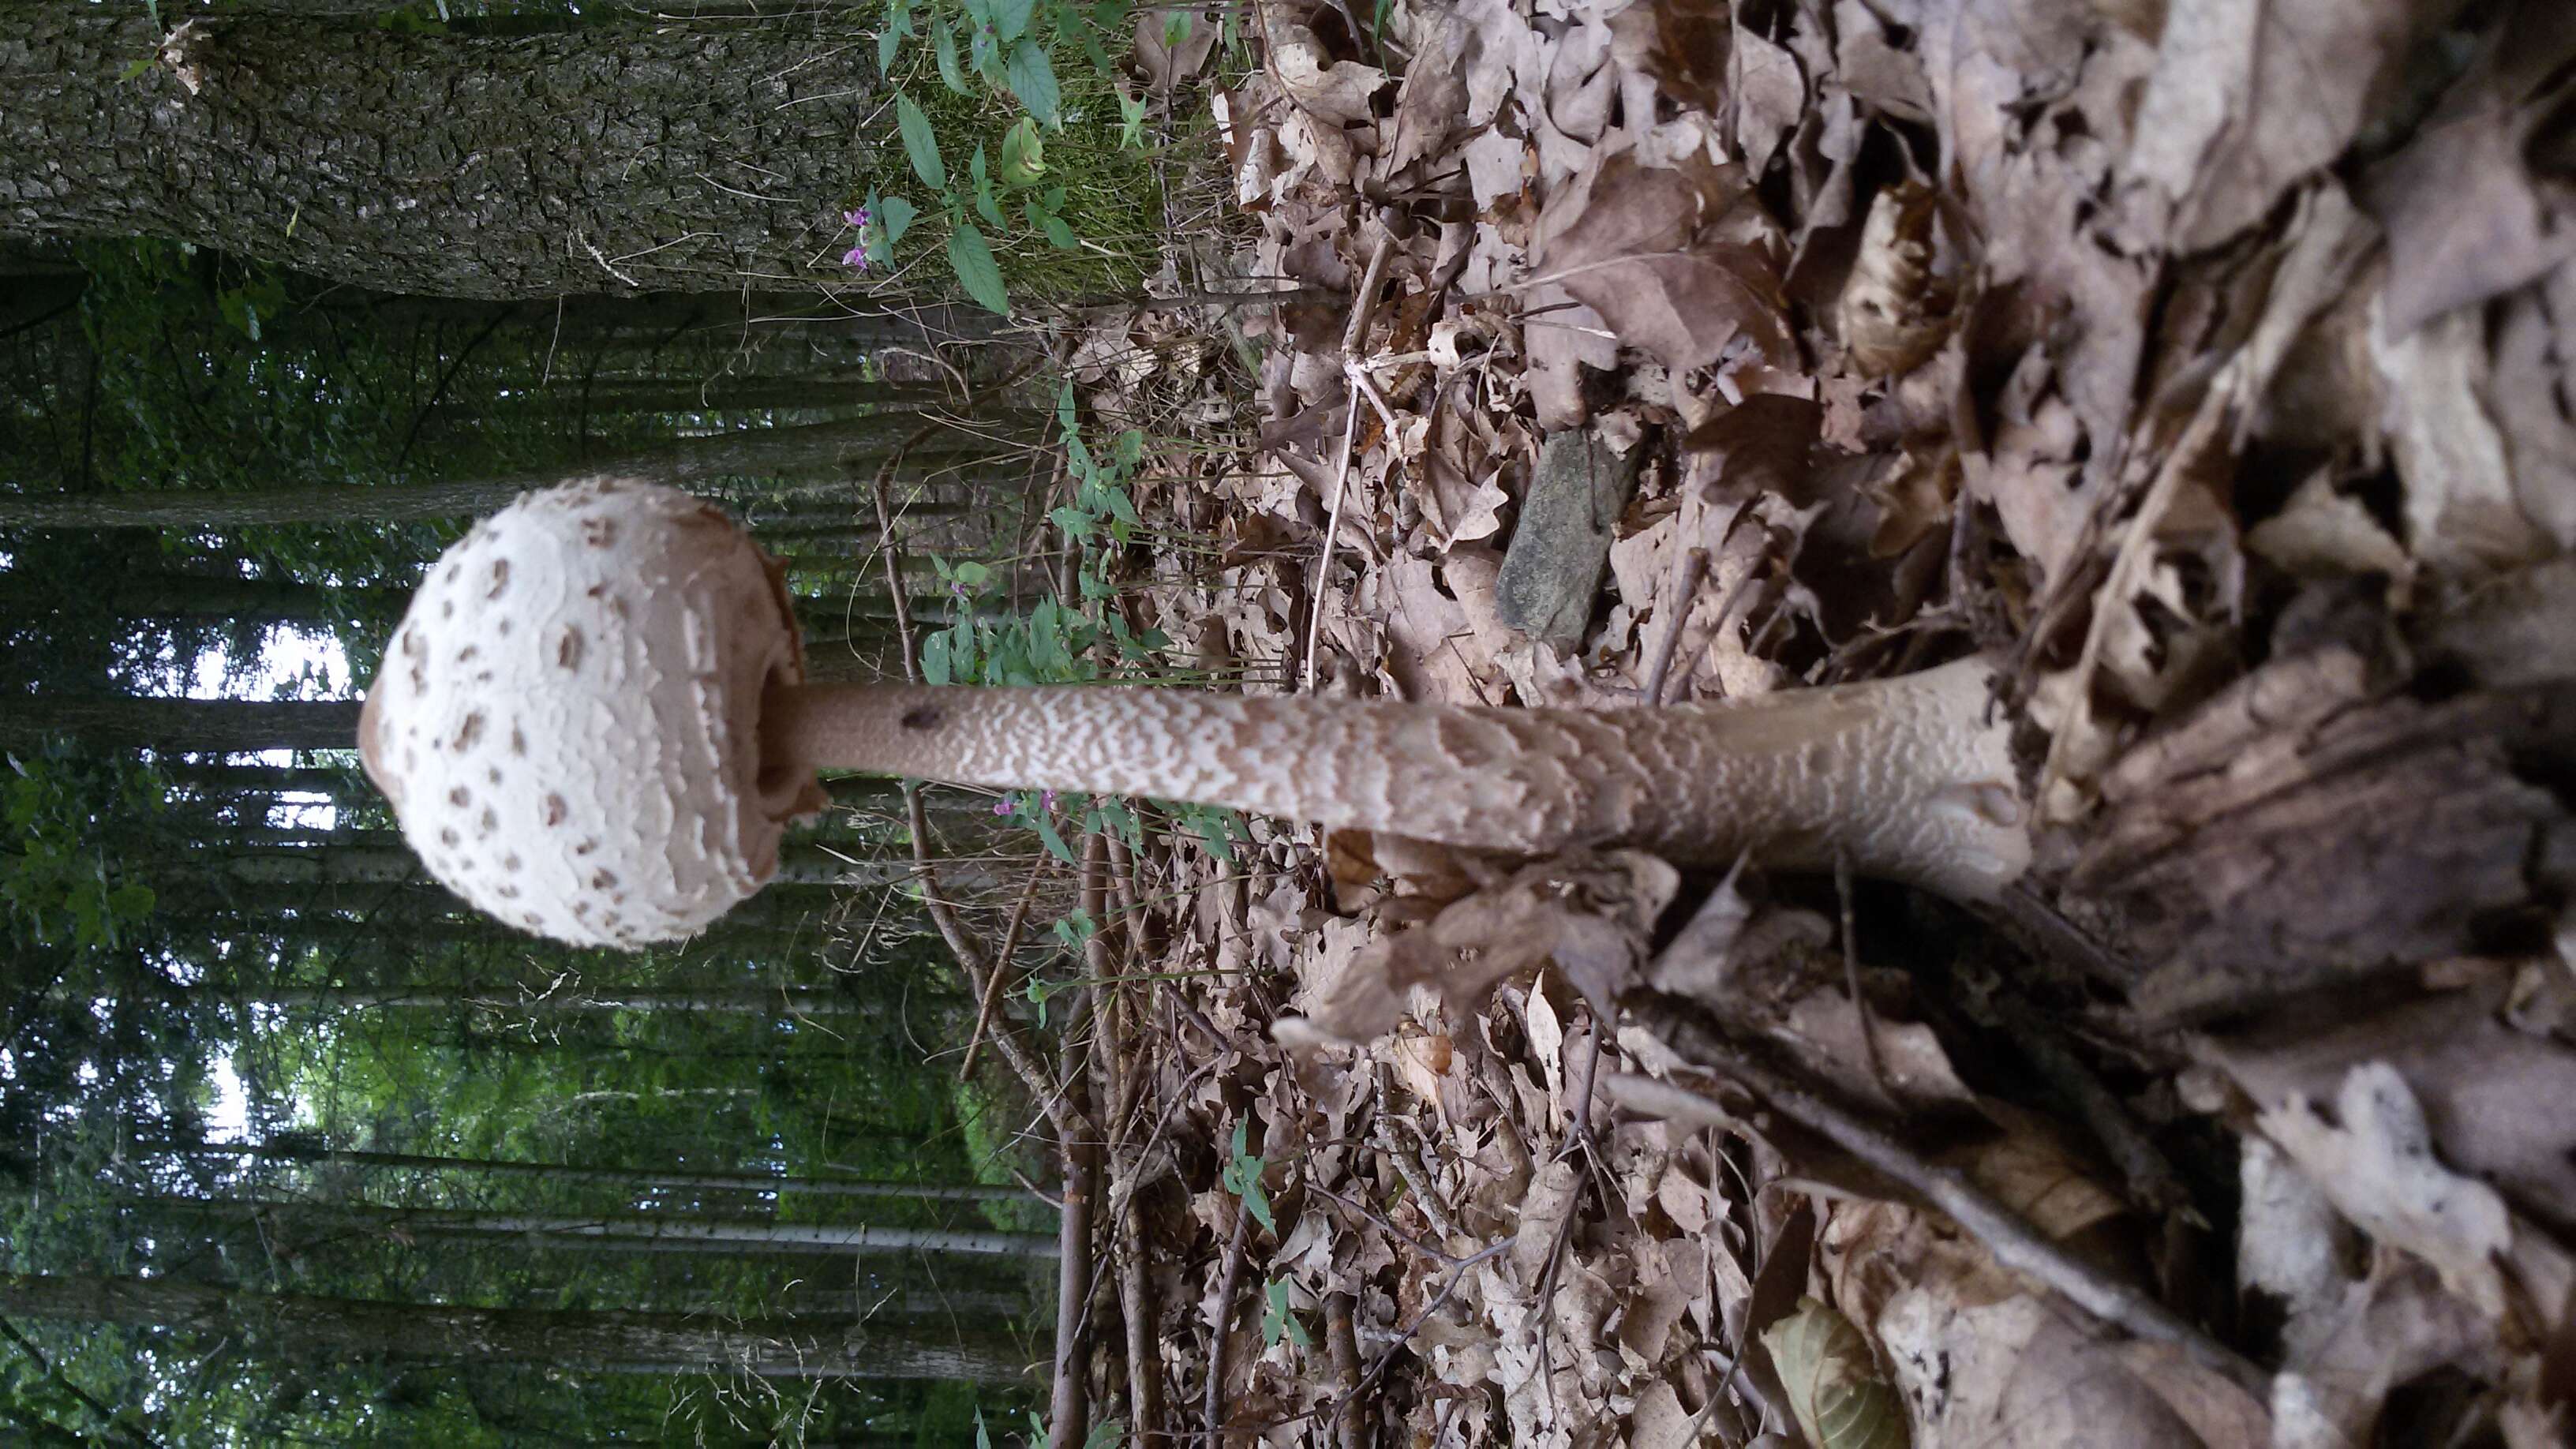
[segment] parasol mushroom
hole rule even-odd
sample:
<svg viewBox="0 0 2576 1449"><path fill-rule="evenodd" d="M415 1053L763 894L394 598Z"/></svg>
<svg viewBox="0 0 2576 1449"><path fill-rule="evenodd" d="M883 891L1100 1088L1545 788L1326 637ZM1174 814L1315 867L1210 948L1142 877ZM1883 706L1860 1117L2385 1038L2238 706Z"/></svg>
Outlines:
<svg viewBox="0 0 2576 1449"><path fill-rule="evenodd" d="M2021 874L2031 853L2004 720L1990 702L1991 665L1974 657L1904 678L1791 692L1751 702L1600 712L1244 696L1116 685L999 689L805 684L798 635L778 569L724 513L672 489L598 479L526 496L479 525L435 565L397 631L361 721L364 762L432 873L480 908L532 931L579 944L631 946L695 934L768 879L787 823L823 805L814 770L836 768L981 785L1150 795L1470 847L1533 854L1618 842L1693 861L1728 862L1749 849L1788 867L1832 863L1980 900Z"/></svg>

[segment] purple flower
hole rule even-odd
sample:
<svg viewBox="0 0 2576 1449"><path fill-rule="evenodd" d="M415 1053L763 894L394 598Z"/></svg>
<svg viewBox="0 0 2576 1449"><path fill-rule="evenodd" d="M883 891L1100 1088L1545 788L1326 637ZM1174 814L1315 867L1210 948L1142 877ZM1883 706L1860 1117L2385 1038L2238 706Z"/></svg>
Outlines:
<svg viewBox="0 0 2576 1449"><path fill-rule="evenodd" d="M992 812L998 816L1007 817L1014 813L1014 805L1012 799L1006 796L996 801Z"/></svg>
<svg viewBox="0 0 2576 1449"><path fill-rule="evenodd" d="M846 264L862 274L868 269L869 261L864 243L850 249L841 260Z"/></svg>
<svg viewBox="0 0 2576 1449"><path fill-rule="evenodd" d="M1053 789L1044 789L1041 795L1041 808L1048 812L1053 812L1057 802L1057 792Z"/></svg>
<svg viewBox="0 0 2576 1449"><path fill-rule="evenodd" d="M871 213L864 207L860 207L844 213L844 221L852 227L864 229L871 221Z"/></svg>

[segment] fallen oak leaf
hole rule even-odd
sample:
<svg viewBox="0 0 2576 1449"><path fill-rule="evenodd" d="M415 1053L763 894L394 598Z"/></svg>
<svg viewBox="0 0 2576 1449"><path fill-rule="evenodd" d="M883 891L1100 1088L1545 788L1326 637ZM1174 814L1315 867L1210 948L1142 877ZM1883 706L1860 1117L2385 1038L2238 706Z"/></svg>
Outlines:
<svg viewBox="0 0 2576 1449"><path fill-rule="evenodd" d="M1686 157L1678 168L1647 168L1624 150L1548 201L1540 214L1533 249L1543 270L1523 286L1556 285L1600 314L1624 342L1650 354L1678 373L1714 364L1741 334L1771 361L1785 363L1793 357L1779 278L1779 232L1754 197L1741 167Z"/></svg>
<svg viewBox="0 0 2576 1449"><path fill-rule="evenodd" d="M1351 61L1328 62L1322 45L1310 29L1294 24L1273 24L1268 32L1268 51L1272 69L1289 98L1306 111L1331 122L1344 125L1372 120L1371 99L1389 79L1383 70Z"/></svg>
<svg viewBox="0 0 2576 1449"><path fill-rule="evenodd" d="M1788 1393L1789 1405L1809 1443L1819 1449L1903 1449L1909 1442L1906 1417L1896 1393L1879 1375L1867 1341L1846 1317L1812 1297L1801 1299L1797 1311L1759 1335Z"/></svg>

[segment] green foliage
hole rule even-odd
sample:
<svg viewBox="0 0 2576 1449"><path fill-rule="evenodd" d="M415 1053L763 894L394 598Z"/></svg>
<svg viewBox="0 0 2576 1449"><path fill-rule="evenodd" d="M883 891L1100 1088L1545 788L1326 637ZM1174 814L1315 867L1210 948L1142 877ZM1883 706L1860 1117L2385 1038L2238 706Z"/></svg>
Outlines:
<svg viewBox="0 0 2576 1449"><path fill-rule="evenodd" d="M117 948L126 943L150 916L157 897L151 887L131 878L118 857L124 845L101 827L118 814L147 815L158 809L160 785L144 768L85 765L67 756L30 759L5 756L10 773L0 779L0 818L6 818L7 836L0 840L0 902L5 902L13 932L38 945L87 951Z"/></svg>
<svg viewBox="0 0 2576 1449"><path fill-rule="evenodd" d="M1284 1337L1299 1349L1312 1348L1312 1340L1295 1315L1294 1287L1286 1278L1269 1280L1264 1291L1261 1329L1265 1346L1274 1346Z"/></svg>
<svg viewBox="0 0 2576 1449"><path fill-rule="evenodd" d="M926 213L882 176L869 192L868 209L884 223L884 235L863 240L870 263L895 263L904 229L924 217L959 287L980 306L1007 315L1013 288L1055 292L1082 282L1126 284L1142 272L1143 251L1121 252L1123 241L1157 234L1154 218L1141 210L1151 178L1139 154L1143 99L1128 96L1113 60L1129 20L1129 0L889 0L878 36L880 71L896 86L895 125L911 178L928 192ZM997 110L1010 117L991 149L983 142ZM1082 261L1034 266L1045 250L1077 255ZM962 181L947 158L960 152L970 158ZM887 207L904 211L901 225L891 221Z"/></svg>
<svg viewBox="0 0 2576 1449"><path fill-rule="evenodd" d="M1221 1185L1238 1196L1256 1221L1267 1231L1277 1232L1272 1210L1262 1179L1268 1165L1266 1157L1251 1153L1248 1147L1248 1121L1238 1117L1230 1144L1230 1157L1221 1172Z"/></svg>

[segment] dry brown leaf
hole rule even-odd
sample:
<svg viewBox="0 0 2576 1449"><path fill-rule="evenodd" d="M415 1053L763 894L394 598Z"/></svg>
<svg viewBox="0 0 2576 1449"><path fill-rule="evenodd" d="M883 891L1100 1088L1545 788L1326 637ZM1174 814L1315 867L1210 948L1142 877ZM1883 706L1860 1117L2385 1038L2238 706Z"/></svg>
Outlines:
<svg viewBox="0 0 2576 1449"><path fill-rule="evenodd" d="M1353 61L1330 61L1313 31L1301 25L1275 22L1268 27L1268 58L1281 87L1298 106L1336 127L1374 120L1370 100L1387 82L1385 71Z"/></svg>
<svg viewBox="0 0 2576 1449"><path fill-rule="evenodd" d="M1187 12L1175 13L1157 10L1138 16L1134 45L1136 60L1152 88L1168 94L1174 87L1195 77L1204 67L1220 36L1219 22L1206 15ZM1180 31L1176 43L1168 34L1173 29Z"/></svg>
<svg viewBox="0 0 2576 1449"><path fill-rule="evenodd" d="M2484 320L2474 313L2453 311L2392 342L2380 328L2372 334L2373 356L2384 383L2387 428L2404 489L2409 540L2420 560L2438 572L2468 579L2538 561L2554 551L2554 543L2527 512L2510 445L2482 396L2489 374Z"/></svg>
<svg viewBox="0 0 2576 1449"><path fill-rule="evenodd" d="M1605 159L1568 189L1550 198L1541 214L1534 248L1542 282L1553 282L1606 318L1618 337L1679 372L1712 365L1740 335L1767 356L1787 360L1789 343L1778 276L1779 238L1738 168L1693 161L1672 169L1648 169L1625 151Z"/></svg>
<svg viewBox="0 0 2576 1449"><path fill-rule="evenodd" d="M1738 6L1730 56L1732 105L1737 152L1749 173L1760 175L1783 140L1796 130L1805 111L1807 95L1806 77L1795 55L1744 25L1744 9Z"/></svg>
<svg viewBox="0 0 2576 1449"><path fill-rule="evenodd" d="M2018 1295L1987 1303L1951 1297L1936 1283L1900 1290L1875 1323L1892 1373L1914 1409L1917 1449L2057 1449L2070 1445L2158 1446L2162 1449L2262 1449L2270 1443L2269 1416L2242 1388L2174 1352L2144 1342L2109 1339L2076 1322L2066 1310L2035 1296Z"/></svg>
<svg viewBox="0 0 2576 1449"><path fill-rule="evenodd" d="M2254 1102L2269 1109L2301 1096L2320 1101L2333 1095L2355 1064L2378 1061L2401 1077L2421 1107L2431 1143L2455 1169L2506 1191L2525 1209L2567 1227L2576 1227L2576 1118L2529 1110L2532 1103L2576 1101L2576 1053L2553 1039L2507 1026L2499 1017L2507 982L2499 977L2463 990L2444 992L2322 1030L2307 1030L2270 1039L2212 1042L2206 1055L2225 1068Z"/></svg>
<svg viewBox="0 0 2576 1449"><path fill-rule="evenodd" d="M2274 1385L2272 1403L2276 1419L2275 1449L2333 1449L2374 1443L2380 1412L2391 1390L2433 1370L2448 1367L2495 1377L2500 1367L2491 1323L2468 1302L2443 1290L2434 1273L2420 1264L2391 1260L2370 1281L2350 1284L2306 1346L2292 1354Z"/></svg>
<svg viewBox="0 0 2576 1449"><path fill-rule="evenodd" d="M2488 299L2531 282L2576 254L2576 196L2560 141L2546 129L2576 94L2576 7L2538 3L2509 6L2506 19L2485 37L2479 55L2405 147L2372 170L2365 195L2388 232L2390 267L2385 319L2392 334L2401 336L2438 314Z"/></svg>
<svg viewBox="0 0 2576 1449"><path fill-rule="evenodd" d="M2412 0L2176 0L2167 10L2159 55L2139 107L2125 170L2154 189L2161 204L2143 220L2154 243L2184 253L2213 246L2252 225L2295 183L2337 159L2369 119L2385 111L2418 44L2429 39L2455 4L2419 4Z"/></svg>
<svg viewBox="0 0 2576 1449"><path fill-rule="evenodd" d="M2509 1307L2502 1261L2514 1242L2512 1218L2501 1197L2490 1187L2458 1175L2433 1158L2431 1137L2421 1107L2399 1073L2383 1063L2367 1063L2349 1068L2333 1100L2332 1122L2304 1095L2294 1095L2262 1113L2258 1125L2309 1175L2349 1220L2385 1243L2417 1255L2439 1272L2445 1285L2492 1318L2501 1318Z"/></svg>

